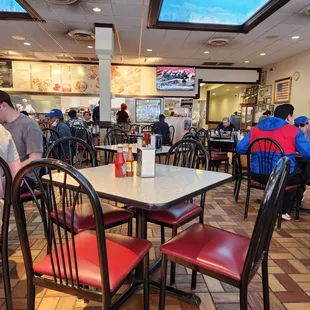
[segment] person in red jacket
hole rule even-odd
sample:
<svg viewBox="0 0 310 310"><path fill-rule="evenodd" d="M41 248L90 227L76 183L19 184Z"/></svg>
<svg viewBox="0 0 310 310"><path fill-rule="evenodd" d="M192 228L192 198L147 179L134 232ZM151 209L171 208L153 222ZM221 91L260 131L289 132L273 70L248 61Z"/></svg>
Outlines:
<svg viewBox="0 0 310 310"><path fill-rule="evenodd" d="M305 162L302 166L298 166L296 159L296 153L299 153L305 161L310 160L310 143L305 138L304 134L296 127L292 125L294 108L291 104L284 104L279 106L275 110L274 117L268 117L259 122L257 126L253 127L248 135L238 143L236 150L238 154L246 154L251 143L255 140L262 137L270 138L278 142L282 148L285 154L290 160L290 173L288 181L288 185L295 185L302 184L304 192L305 191L309 173L309 162ZM260 174L258 160L258 155L254 152L252 153L251 164L252 176L255 180L264 184L266 183L266 175ZM289 221L292 217L288 214L293 201L296 196L296 192L290 190L286 195L282 209L282 218ZM281 157L281 153L275 153L273 157L273 167Z"/></svg>

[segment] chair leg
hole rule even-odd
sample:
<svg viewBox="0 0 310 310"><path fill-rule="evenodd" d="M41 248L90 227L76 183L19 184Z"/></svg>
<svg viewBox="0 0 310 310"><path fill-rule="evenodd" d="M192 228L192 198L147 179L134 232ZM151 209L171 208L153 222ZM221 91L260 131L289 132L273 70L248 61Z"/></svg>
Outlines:
<svg viewBox="0 0 310 310"><path fill-rule="evenodd" d="M296 221L299 220L300 216L300 207L302 202L301 201L301 195L302 197L301 193L300 188L299 186L297 190L296 206L296 218L295 216Z"/></svg>
<svg viewBox="0 0 310 310"><path fill-rule="evenodd" d="M163 225L161 225L161 244L164 244L165 242L165 226Z"/></svg>
<svg viewBox="0 0 310 310"><path fill-rule="evenodd" d="M278 216L277 230L281 230L282 215L282 208L280 208Z"/></svg>
<svg viewBox="0 0 310 310"><path fill-rule="evenodd" d="M144 259L144 308L142 309L146 310L149 310L149 254L148 252Z"/></svg>
<svg viewBox="0 0 310 310"><path fill-rule="evenodd" d="M262 272L263 290L263 296L264 310L269 310L270 308L270 304L269 289L268 270L268 257L267 253L266 253L262 263Z"/></svg>
<svg viewBox="0 0 310 310"><path fill-rule="evenodd" d="M164 254L162 254L161 272L160 289L159 309L160 310L164 310L165 308L165 290L166 286L167 270L167 256Z"/></svg>
<svg viewBox="0 0 310 310"><path fill-rule="evenodd" d="M240 310L247 310L247 299L248 289L247 285L242 285L240 289Z"/></svg>
<svg viewBox="0 0 310 310"><path fill-rule="evenodd" d="M133 236L133 232L132 229L133 231L132 226L132 219L129 219L128 222L128 236Z"/></svg>
<svg viewBox="0 0 310 310"><path fill-rule="evenodd" d="M35 308L35 285L33 285L31 277L30 279L27 279L27 310L34 310Z"/></svg>
<svg viewBox="0 0 310 310"><path fill-rule="evenodd" d="M235 198L235 202L238 202L239 198L240 189L242 181L242 176L240 176L238 180L237 189Z"/></svg>
<svg viewBox="0 0 310 310"><path fill-rule="evenodd" d="M245 208L244 219L247 219L248 215L248 211L250 198L250 187L248 184L247 191L246 201Z"/></svg>
<svg viewBox="0 0 310 310"><path fill-rule="evenodd" d="M175 278L176 268L176 264L173 262L171 262L171 266L170 279L170 285L176 284L175 283ZM172 238L176 236L177 234L177 226L173 226L172 231Z"/></svg>
<svg viewBox="0 0 310 310"><path fill-rule="evenodd" d="M192 270L192 274L191 285L191 290L196 290L197 276L197 272L196 270Z"/></svg>

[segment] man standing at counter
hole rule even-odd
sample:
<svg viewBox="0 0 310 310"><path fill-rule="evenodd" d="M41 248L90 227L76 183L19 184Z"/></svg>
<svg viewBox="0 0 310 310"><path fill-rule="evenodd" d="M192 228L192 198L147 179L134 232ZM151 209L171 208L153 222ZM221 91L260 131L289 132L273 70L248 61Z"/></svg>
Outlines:
<svg viewBox="0 0 310 310"><path fill-rule="evenodd" d="M153 128L155 134L161 134L163 137L163 144L167 144L170 143L170 135L169 126L165 121L165 116L162 114L160 114L159 117L159 121L154 123Z"/></svg>
<svg viewBox="0 0 310 310"><path fill-rule="evenodd" d="M0 91L0 122L11 134L15 144L20 157L21 165L24 166L34 160L38 159L42 157L43 149L43 136L40 128L36 121L29 117L16 111L13 105L9 94L3 91ZM36 186L36 178L34 173L30 173L26 176L29 185L33 188ZM22 192L29 192L28 188L24 182L22 188Z"/></svg>

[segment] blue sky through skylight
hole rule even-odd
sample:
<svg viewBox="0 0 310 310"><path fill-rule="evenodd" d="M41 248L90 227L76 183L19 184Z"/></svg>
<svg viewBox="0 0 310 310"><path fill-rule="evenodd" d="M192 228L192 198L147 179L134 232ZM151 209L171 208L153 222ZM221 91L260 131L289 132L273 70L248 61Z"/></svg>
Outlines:
<svg viewBox="0 0 310 310"><path fill-rule="evenodd" d="M0 12L4 12L21 13L28 13L14 0L0 0Z"/></svg>
<svg viewBox="0 0 310 310"><path fill-rule="evenodd" d="M164 0L158 21L175 22L198 23L207 24L242 25L254 14L262 8L270 0Z"/></svg>

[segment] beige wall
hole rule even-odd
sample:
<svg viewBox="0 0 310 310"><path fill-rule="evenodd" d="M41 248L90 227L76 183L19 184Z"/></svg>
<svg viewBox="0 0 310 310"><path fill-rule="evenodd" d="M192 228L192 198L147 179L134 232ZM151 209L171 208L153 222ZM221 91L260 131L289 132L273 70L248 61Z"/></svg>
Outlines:
<svg viewBox="0 0 310 310"><path fill-rule="evenodd" d="M293 76L294 72L298 71L300 74L300 79L297 81L292 80L291 97L291 101L290 103L294 105L295 109L295 117L303 115L310 117L310 56L310 50L304 52L286 59L264 69L267 71L267 81L266 85L272 85L272 89L274 94L274 81L276 80ZM274 69L273 71L269 71L272 66Z"/></svg>
<svg viewBox="0 0 310 310"><path fill-rule="evenodd" d="M211 95L210 105L209 110L209 121L221 121L225 116L229 117L236 111L238 111L239 101L239 95L235 97L235 93L228 93L230 94L220 96L216 95L216 96Z"/></svg>

